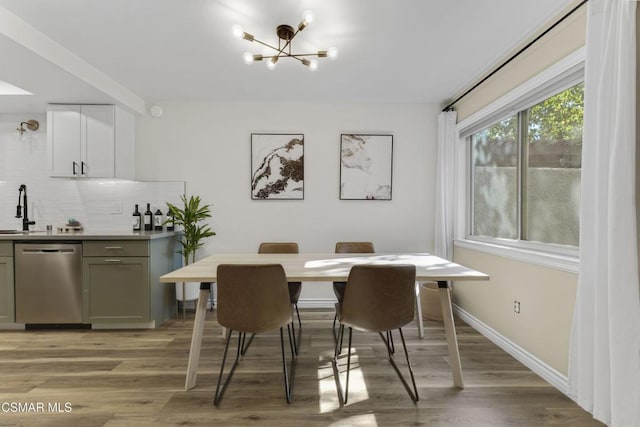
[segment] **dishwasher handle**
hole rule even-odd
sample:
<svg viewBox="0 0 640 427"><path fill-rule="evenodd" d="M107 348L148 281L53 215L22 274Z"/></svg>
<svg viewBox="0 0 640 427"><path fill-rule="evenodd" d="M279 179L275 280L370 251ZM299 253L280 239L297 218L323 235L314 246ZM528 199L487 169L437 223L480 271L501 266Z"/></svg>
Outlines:
<svg viewBox="0 0 640 427"><path fill-rule="evenodd" d="M52 253L75 253L75 249L71 248L23 248L22 253L27 254L31 254Z"/></svg>

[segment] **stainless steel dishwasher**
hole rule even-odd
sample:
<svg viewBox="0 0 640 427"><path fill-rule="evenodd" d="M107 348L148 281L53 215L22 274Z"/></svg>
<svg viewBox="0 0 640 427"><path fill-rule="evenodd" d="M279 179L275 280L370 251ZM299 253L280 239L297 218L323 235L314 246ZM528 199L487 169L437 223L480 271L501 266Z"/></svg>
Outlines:
<svg viewBox="0 0 640 427"><path fill-rule="evenodd" d="M28 324L82 324L82 245L78 243L15 243L15 308L16 322Z"/></svg>

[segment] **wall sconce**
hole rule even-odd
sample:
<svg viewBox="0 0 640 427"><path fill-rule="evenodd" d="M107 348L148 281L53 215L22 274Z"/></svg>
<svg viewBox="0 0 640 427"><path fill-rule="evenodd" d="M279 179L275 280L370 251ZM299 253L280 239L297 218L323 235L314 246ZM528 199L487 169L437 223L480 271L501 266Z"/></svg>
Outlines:
<svg viewBox="0 0 640 427"><path fill-rule="evenodd" d="M21 122L19 127L16 130L16 134L20 136L22 136L23 135L25 131L29 130L30 131L35 131L39 129L39 123L36 119L35 121L34 119L23 122Z"/></svg>

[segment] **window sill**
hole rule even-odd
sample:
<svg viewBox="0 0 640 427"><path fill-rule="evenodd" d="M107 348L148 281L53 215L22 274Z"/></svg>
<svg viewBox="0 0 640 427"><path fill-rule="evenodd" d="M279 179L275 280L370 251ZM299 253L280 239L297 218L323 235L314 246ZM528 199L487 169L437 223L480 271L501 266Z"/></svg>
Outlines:
<svg viewBox="0 0 640 427"><path fill-rule="evenodd" d="M575 256L570 256L528 249L516 246L505 245L465 239L463 240L454 240L454 247L458 247L468 249L532 264L577 274L579 269L579 257Z"/></svg>

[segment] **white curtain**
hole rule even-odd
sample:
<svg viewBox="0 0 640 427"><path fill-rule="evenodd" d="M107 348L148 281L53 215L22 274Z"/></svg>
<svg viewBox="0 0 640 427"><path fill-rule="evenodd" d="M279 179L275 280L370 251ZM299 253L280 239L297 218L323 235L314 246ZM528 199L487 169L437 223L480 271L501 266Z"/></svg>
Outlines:
<svg viewBox="0 0 640 427"><path fill-rule="evenodd" d="M455 153L455 145L458 140L456 125L457 113L453 111L440 112L438 120L437 158L436 169L435 227L434 255L451 260L453 256L454 189L455 167L454 157Z"/></svg>
<svg viewBox="0 0 640 427"><path fill-rule="evenodd" d="M585 98L580 221L580 268L570 347L569 374L569 394L581 406L592 413L596 419L613 426L640 426L640 306L635 195L636 171L636 131L635 127L636 83L636 2L627 0L589 0L588 6L585 80Z"/></svg>

